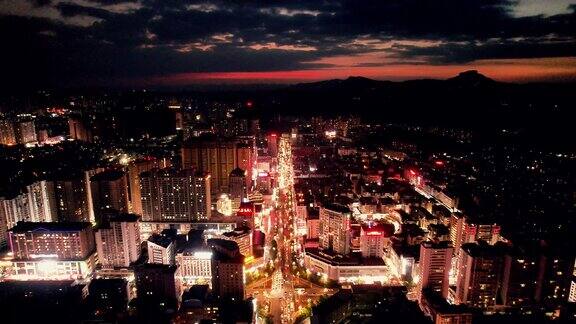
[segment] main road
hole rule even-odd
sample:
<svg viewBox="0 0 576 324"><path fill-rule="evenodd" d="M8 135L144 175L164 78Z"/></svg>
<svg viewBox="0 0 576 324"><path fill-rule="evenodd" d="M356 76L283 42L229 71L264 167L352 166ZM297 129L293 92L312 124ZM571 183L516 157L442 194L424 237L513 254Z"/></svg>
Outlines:
<svg viewBox="0 0 576 324"><path fill-rule="evenodd" d="M284 324L293 323L295 318L295 292L293 278L289 270L292 257L292 249L295 238L294 225L294 203L293 199L294 187L293 168L291 146L291 140L289 136L283 135L280 139L278 153L278 171L277 192L278 194L276 223L274 227L277 231L275 237L277 244L277 269L273 276L270 294L270 313L274 322Z"/></svg>
<svg viewBox="0 0 576 324"><path fill-rule="evenodd" d="M306 307L318 300L321 296L332 295L337 290L328 289L295 276L290 272L293 260L293 253L298 242L295 227L294 177L291 144L290 136L283 135L279 141L276 192L276 207L270 215L271 225L266 237L272 237L267 242L268 246L272 249L272 240L276 241L277 253L276 252L275 270L270 277L261 279L248 285L246 291L248 296L257 296L260 307L265 306L273 322L277 324L290 324L294 323L300 307Z"/></svg>

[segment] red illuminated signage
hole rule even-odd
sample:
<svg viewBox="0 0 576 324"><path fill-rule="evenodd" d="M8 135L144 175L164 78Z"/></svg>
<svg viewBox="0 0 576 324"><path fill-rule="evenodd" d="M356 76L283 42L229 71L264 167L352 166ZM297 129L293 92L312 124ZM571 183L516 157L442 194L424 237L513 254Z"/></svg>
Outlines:
<svg viewBox="0 0 576 324"><path fill-rule="evenodd" d="M245 217L253 217L255 212L254 205L251 203L242 203L237 213L238 216Z"/></svg>

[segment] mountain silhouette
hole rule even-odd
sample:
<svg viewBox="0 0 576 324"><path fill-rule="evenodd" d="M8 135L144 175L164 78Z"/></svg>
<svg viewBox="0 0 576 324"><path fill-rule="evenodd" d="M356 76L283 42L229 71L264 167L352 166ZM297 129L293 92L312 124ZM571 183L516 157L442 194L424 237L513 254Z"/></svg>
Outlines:
<svg viewBox="0 0 576 324"><path fill-rule="evenodd" d="M445 80L431 79L422 79L397 82L375 80L363 77L353 76L346 79L335 79L316 82L295 84L278 89L250 94L270 114L302 116L320 115L330 117L341 115L354 115L367 118L374 121L415 122L436 124L441 123L453 126L465 126L469 124L479 127L516 124L521 125L527 118L532 119L534 123L553 123L564 119L576 97L573 91L574 83L543 83L519 84L500 82L492 79L472 69Z"/></svg>

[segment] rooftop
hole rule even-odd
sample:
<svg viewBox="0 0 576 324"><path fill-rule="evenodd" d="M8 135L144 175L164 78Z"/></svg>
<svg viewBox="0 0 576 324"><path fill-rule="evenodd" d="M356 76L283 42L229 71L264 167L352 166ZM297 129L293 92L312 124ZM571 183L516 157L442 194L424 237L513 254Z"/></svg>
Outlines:
<svg viewBox="0 0 576 324"><path fill-rule="evenodd" d="M469 255L473 257L493 257L502 256L505 251L505 246L500 244L490 245L482 241L477 242L479 243L471 243L463 244L461 248Z"/></svg>
<svg viewBox="0 0 576 324"><path fill-rule="evenodd" d="M313 258L332 265L343 266L386 266L385 262L380 258L363 258L360 253L353 252L348 255L344 256L333 252L328 250L322 250L315 248L306 249L306 254Z"/></svg>
<svg viewBox="0 0 576 324"><path fill-rule="evenodd" d="M148 238L148 241L155 244L165 248L167 247L174 242L174 238L170 237L164 235L154 234Z"/></svg>
<svg viewBox="0 0 576 324"><path fill-rule="evenodd" d="M371 222L369 223L363 223L361 226L363 232L370 233L378 233L382 234L387 237L393 236L395 229L394 225L387 223L383 223Z"/></svg>
<svg viewBox="0 0 576 324"><path fill-rule="evenodd" d="M442 249L452 248L452 244L451 241L443 241L439 242L425 241L426 242L422 242L422 244L425 248Z"/></svg>
<svg viewBox="0 0 576 324"><path fill-rule="evenodd" d="M178 169L171 167L160 169L156 168L149 171L142 172L139 177L162 177L166 178L175 177L206 177L207 173L199 171L192 169Z"/></svg>
<svg viewBox="0 0 576 324"><path fill-rule="evenodd" d="M346 206L339 204L327 204L322 207L323 208L332 211L340 213L351 213L351 209Z"/></svg>
<svg viewBox="0 0 576 324"><path fill-rule="evenodd" d="M17 233L21 233L35 231L52 231L56 232L69 231L80 231L89 228L91 228L92 224L88 222L18 222L10 231Z"/></svg>
<svg viewBox="0 0 576 324"><path fill-rule="evenodd" d="M177 269L177 267L173 265L169 265L156 263L146 263L137 266L136 265L134 269L136 274L139 272L156 271L171 274L175 273Z"/></svg>
<svg viewBox="0 0 576 324"><path fill-rule="evenodd" d="M230 176L244 177L246 175L246 171L245 171L240 168L235 168L230 172Z"/></svg>
<svg viewBox="0 0 576 324"><path fill-rule="evenodd" d="M118 180L125 176L125 172L118 170L108 170L99 173L95 175L90 178L91 181L111 181Z"/></svg>

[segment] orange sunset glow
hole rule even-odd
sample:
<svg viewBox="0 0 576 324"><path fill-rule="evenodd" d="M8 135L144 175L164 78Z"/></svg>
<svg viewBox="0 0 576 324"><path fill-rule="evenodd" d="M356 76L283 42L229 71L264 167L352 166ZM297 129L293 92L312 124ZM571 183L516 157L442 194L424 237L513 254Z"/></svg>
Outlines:
<svg viewBox="0 0 576 324"><path fill-rule="evenodd" d="M303 81L315 81L336 78L346 78L350 76L361 76L375 79L395 81L426 78L441 79L449 78L464 70L475 69L492 78L500 81L515 82L521 82L545 80L554 80L561 81L572 80L576 75L576 57L556 58L489 60L481 60L467 65L435 65L413 64L393 64L374 67L337 67L321 69L255 72L219 72L197 73L181 73L147 79L142 83L169 85L184 85L190 83L287 83Z"/></svg>

